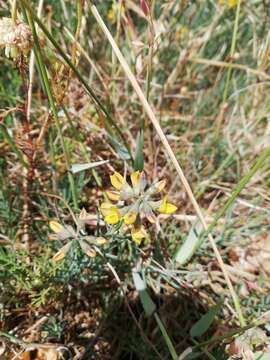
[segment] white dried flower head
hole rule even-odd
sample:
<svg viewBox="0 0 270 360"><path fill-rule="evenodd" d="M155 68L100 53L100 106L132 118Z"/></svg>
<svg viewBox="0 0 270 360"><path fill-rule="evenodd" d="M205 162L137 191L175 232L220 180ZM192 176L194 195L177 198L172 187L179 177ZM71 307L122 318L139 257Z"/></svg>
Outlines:
<svg viewBox="0 0 270 360"><path fill-rule="evenodd" d="M31 49L33 45L33 40L31 31L28 25L18 20L15 25L11 18L2 18L0 21L0 48L5 48L5 52L6 56L14 58L21 54L27 54Z"/></svg>

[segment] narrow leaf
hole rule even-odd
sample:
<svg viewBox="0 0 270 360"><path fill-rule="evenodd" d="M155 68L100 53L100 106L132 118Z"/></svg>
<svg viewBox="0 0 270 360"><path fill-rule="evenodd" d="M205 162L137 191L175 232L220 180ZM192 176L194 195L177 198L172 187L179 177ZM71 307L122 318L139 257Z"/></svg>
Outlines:
<svg viewBox="0 0 270 360"><path fill-rule="evenodd" d="M146 285L142 278L141 277L137 272L133 272L132 274L133 276L133 280L135 287L139 294L140 298L142 304L147 317L151 316L154 312L156 309L156 307L154 303L148 293L146 289Z"/></svg>
<svg viewBox="0 0 270 360"><path fill-rule="evenodd" d="M90 169L94 168L101 165L105 164L109 162L109 160L103 160L101 161L89 163L77 164L73 164L70 169L70 170L73 174Z"/></svg>
<svg viewBox="0 0 270 360"><path fill-rule="evenodd" d="M137 137L136 146L136 150L134 164L134 170L137 171L143 171L144 167L144 155L143 151L144 145L144 131L142 130L138 133Z"/></svg>
<svg viewBox="0 0 270 360"><path fill-rule="evenodd" d="M175 256L175 260L181 265L183 265L188 262L191 257L192 257L200 243L200 234L202 231L202 227L200 223L197 223L192 227L187 236L185 241L182 246L178 249L176 254Z"/></svg>
<svg viewBox="0 0 270 360"><path fill-rule="evenodd" d="M130 156L129 152L125 146L117 141L115 138L109 135L108 136L109 140L114 149L122 160L130 160L131 157Z"/></svg>
<svg viewBox="0 0 270 360"><path fill-rule="evenodd" d="M213 322L215 317L221 308L223 304L223 300L222 302L220 302L216 305L210 308L208 312L202 316L200 320L193 325L190 331L191 338L192 337L199 337L205 333L210 327Z"/></svg>

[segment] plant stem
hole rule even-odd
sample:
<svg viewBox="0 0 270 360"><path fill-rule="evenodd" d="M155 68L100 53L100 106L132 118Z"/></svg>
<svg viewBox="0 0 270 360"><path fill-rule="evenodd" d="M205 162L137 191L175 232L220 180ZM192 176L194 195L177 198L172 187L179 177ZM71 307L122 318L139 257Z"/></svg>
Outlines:
<svg viewBox="0 0 270 360"><path fill-rule="evenodd" d="M53 96L51 87L49 81L47 71L45 65L43 61L40 47L36 31L31 12L26 11L26 15L32 31L34 40L34 50L38 68L46 94L47 95L52 114L58 131L62 147L65 160L66 168L68 172L68 176L72 197L73 203L75 208L78 208L77 194L73 177L69 170L70 168L69 154L67 148L63 135L61 127L58 116L56 107Z"/></svg>
<svg viewBox="0 0 270 360"><path fill-rule="evenodd" d="M115 121L111 116L108 111L103 105L95 94L94 92L83 77L79 71L55 40L46 27L33 11L27 0L20 0L21 4L26 8L31 15L33 20L35 21L42 30L46 36L57 50L61 56L67 64L73 71L76 76L83 85L90 96L98 107L103 113L108 124L109 124L115 128L115 130L123 142L132 160L132 155L128 144L126 138L119 127Z"/></svg>
<svg viewBox="0 0 270 360"><path fill-rule="evenodd" d="M171 340L158 314L155 311L154 316L156 321L162 334L164 339L166 343L173 360L178 360L178 356Z"/></svg>
<svg viewBox="0 0 270 360"><path fill-rule="evenodd" d="M230 52L230 57L233 57L235 52L237 37L238 26L239 22L240 10L241 0L238 0L237 2L237 6L235 18L234 25L232 40ZM223 104L227 99L232 71L232 67L229 67L227 74L225 87L223 95Z"/></svg>
<svg viewBox="0 0 270 360"><path fill-rule="evenodd" d="M14 25L16 25L17 17L17 0L13 0L11 10L11 16L13 24Z"/></svg>
<svg viewBox="0 0 270 360"><path fill-rule="evenodd" d="M82 12L82 4L81 0L77 0L77 26L74 38L74 41L72 47L72 62L76 67L76 56L77 46L77 42L79 38L81 28Z"/></svg>

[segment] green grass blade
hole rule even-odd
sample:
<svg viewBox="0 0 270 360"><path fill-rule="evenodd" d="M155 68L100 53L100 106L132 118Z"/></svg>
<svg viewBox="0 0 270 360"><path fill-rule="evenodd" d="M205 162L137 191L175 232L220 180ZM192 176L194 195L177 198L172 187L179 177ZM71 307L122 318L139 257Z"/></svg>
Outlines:
<svg viewBox="0 0 270 360"><path fill-rule="evenodd" d="M32 19L36 22L41 29L49 40L57 50L66 63L72 70L81 83L82 83L86 90L97 106L103 113L106 117L106 121L113 127L123 142L132 159L130 151L129 146L124 135L119 127L108 111L95 94L94 92L83 77L80 72L65 53L50 33L46 27L33 11L27 0L19 0L28 11L31 15Z"/></svg>

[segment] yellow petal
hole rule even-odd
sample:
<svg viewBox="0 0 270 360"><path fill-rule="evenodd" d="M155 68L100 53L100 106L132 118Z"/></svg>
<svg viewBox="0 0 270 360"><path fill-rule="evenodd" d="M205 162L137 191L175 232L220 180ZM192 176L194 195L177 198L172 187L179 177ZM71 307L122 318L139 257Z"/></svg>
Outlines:
<svg viewBox="0 0 270 360"><path fill-rule="evenodd" d="M56 221L50 221L49 225L52 231L56 233L59 233L64 230L64 228L61 224Z"/></svg>
<svg viewBox="0 0 270 360"><path fill-rule="evenodd" d="M61 260L65 257L66 254L69 250L71 246L71 242L68 243L61 248L53 257L53 261L57 262Z"/></svg>
<svg viewBox="0 0 270 360"><path fill-rule="evenodd" d="M136 172L131 173L130 178L131 178L131 182L134 188L135 187L136 187L139 183L141 175L140 171L136 171Z"/></svg>
<svg viewBox="0 0 270 360"><path fill-rule="evenodd" d="M176 206L172 204L167 202L166 198L164 198L160 207L156 210L159 210L157 211L163 214L171 214L176 213L174 212L178 209L177 208Z"/></svg>
<svg viewBox="0 0 270 360"><path fill-rule="evenodd" d="M96 251L93 249L89 249L86 253L86 255L92 258L95 258L96 256Z"/></svg>
<svg viewBox="0 0 270 360"><path fill-rule="evenodd" d="M104 217L108 215L109 213L110 215L110 209L114 206L111 203L105 202L101 204L100 209L101 212Z"/></svg>
<svg viewBox="0 0 270 360"><path fill-rule="evenodd" d="M120 221L121 217L121 216L117 208L114 208L112 207L109 212L105 217L104 219L107 224L115 225L116 224Z"/></svg>
<svg viewBox="0 0 270 360"><path fill-rule="evenodd" d="M65 253L64 252L60 250L60 251L57 252L53 257L53 261L57 262L61 260L65 257Z"/></svg>
<svg viewBox="0 0 270 360"><path fill-rule="evenodd" d="M145 239L147 236L147 234L144 228L142 227L140 228L133 228L131 232L132 240L138 245L140 245L143 239Z"/></svg>
<svg viewBox="0 0 270 360"><path fill-rule="evenodd" d="M126 225L130 225L134 223L136 220L137 214L133 212L127 212L129 213L125 214L124 219L124 221Z"/></svg>
<svg viewBox="0 0 270 360"><path fill-rule="evenodd" d="M120 197L120 194L118 192L114 191L106 191L106 194L109 199L109 200L114 201L118 201Z"/></svg>
<svg viewBox="0 0 270 360"><path fill-rule="evenodd" d="M96 252L87 242L81 241L80 242L80 246L82 251L88 256L92 258L96 257Z"/></svg>
<svg viewBox="0 0 270 360"><path fill-rule="evenodd" d="M126 182L124 178L120 173L116 172L114 174L110 176L110 178L112 186L118 190L122 190L121 189Z"/></svg>
<svg viewBox="0 0 270 360"><path fill-rule="evenodd" d="M228 0L228 7L231 8L236 7L238 2L238 0Z"/></svg>

